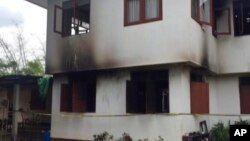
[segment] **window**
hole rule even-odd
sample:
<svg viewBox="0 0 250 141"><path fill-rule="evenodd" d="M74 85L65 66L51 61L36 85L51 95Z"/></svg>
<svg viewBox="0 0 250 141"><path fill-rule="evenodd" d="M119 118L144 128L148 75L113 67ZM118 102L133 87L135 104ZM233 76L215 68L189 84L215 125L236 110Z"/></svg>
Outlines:
<svg viewBox="0 0 250 141"><path fill-rule="evenodd" d="M164 70L160 71L153 71L133 72L132 75L132 79L129 81L127 81L127 94L126 101L127 109L127 113L156 113L169 112L169 99L168 78L168 71Z"/></svg>
<svg viewBox="0 0 250 141"><path fill-rule="evenodd" d="M250 114L250 101L249 103L250 97L250 77L242 77L240 78L239 79L239 84L240 98L240 102L241 114Z"/></svg>
<svg viewBox="0 0 250 141"><path fill-rule="evenodd" d="M209 113L209 87L208 83L205 82L205 78L203 74L200 72L191 72L190 77L191 82L190 83L191 104L191 113Z"/></svg>
<svg viewBox="0 0 250 141"><path fill-rule="evenodd" d="M162 19L162 0L124 0L124 24L125 26L149 22L160 20Z"/></svg>
<svg viewBox="0 0 250 141"><path fill-rule="evenodd" d="M69 36L82 34L90 32L90 0L69 0L62 3L62 7L56 5L55 7L54 18L54 30L55 32L60 34L65 37L65 36Z"/></svg>
<svg viewBox="0 0 250 141"><path fill-rule="evenodd" d="M248 35L250 35L250 1L248 0L243 0L239 1L234 1L233 4L234 20L234 26L235 36Z"/></svg>
<svg viewBox="0 0 250 141"><path fill-rule="evenodd" d="M220 9L215 9L214 14L214 24L215 22L213 29L214 32L212 32L216 35L231 35L231 17L230 17L231 15L230 8L218 8Z"/></svg>
<svg viewBox="0 0 250 141"><path fill-rule="evenodd" d="M191 15L194 20L201 24L212 25L211 19L212 15L211 12L212 14L212 0L191 0Z"/></svg>
<svg viewBox="0 0 250 141"><path fill-rule="evenodd" d="M74 76L70 76L69 84L62 84L61 87L61 106L60 108L61 112L95 112L96 89L96 79L94 75L93 74L83 75L78 75L80 74Z"/></svg>

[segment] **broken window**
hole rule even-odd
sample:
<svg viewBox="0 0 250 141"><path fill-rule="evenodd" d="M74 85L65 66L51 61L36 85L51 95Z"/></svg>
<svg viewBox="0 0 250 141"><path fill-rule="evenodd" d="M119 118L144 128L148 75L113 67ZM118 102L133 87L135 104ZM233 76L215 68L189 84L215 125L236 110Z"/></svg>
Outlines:
<svg viewBox="0 0 250 141"><path fill-rule="evenodd" d="M235 36L248 35L250 34L250 1L248 0L243 0L239 1L234 1L233 4L234 20L234 26Z"/></svg>
<svg viewBox="0 0 250 141"><path fill-rule="evenodd" d="M130 25L137 24L154 21L161 20L162 18L162 0L123 0L125 1L124 4L124 25Z"/></svg>
<svg viewBox="0 0 250 141"><path fill-rule="evenodd" d="M162 71L146 71L134 72L132 73L132 77L130 81L127 81L127 94L126 101L127 109L127 113L161 113L165 112L168 113L169 111L169 99L168 78L168 71L164 70Z"/></svg>
<svg viewBox="0 0 250 141"><path fill-rule="evenodd" d="M90 0L69 0L62 3L62 7L59 6L55 6L54 25L54 30L55 32L60 34L65 37L66 36L77 35L86 33L90 32Z"/></svg>
<svg viewBox="0 0 250 141"><path fill-rule="evenodd" d="M95 112L96 89L96 80L94 75L90 74L91 75L79 75L71 76L69 79L69 84L62 84L61 87L61 112Z"/></svg>
<svg viewBox="0 0 250 141"><path fill-rule="evenodd" d="M240 102L241 114L250 114L250 101L249 103L250 97L250 77L242 77L240 78L239 79L239 84L240 98Z"/></svg>
<svg viewBox="0 0 250 141"><path fill-rule="evenodd" d="M194 20L201 24L211 25L212 22L211 21L212 13L211 15L212 7L212 0L191 0L191 15Z"/></svg>
<svg viewBox="0 0 250 141"><path fill-rule="evenodd" d="M209 87L208 83L205 82L205 78L203 74L200 72L191 72L190 77L191 82L190 83L191 104L191 113L209 113Z"/></svg>

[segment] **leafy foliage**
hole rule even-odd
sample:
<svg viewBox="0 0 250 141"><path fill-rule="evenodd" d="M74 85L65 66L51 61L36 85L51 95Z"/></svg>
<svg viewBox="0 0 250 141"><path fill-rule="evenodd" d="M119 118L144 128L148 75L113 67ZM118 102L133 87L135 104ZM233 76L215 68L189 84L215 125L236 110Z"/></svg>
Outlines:
<svg viewBox="0 0 250 141"><path fill-rule="evenodd" d="M44 74L44 69L42 64L40 60L38 59L34 59L36 60L30 61L28 62L26 66L23 66L25 67L21 69L20 72L23 74L40 75Z"/></svg>
<svg viewBox="0 0 250 141"><path fill-rule="evenodd" d="M250 125L250 121L248 120L242 120L242 119L239 121L235 121L235 123L233 124L238 125Z"/></svg>
<svg viewBox="0 0 250 141"><path fill-rule="evenodd" d="M229 141L229 125L227 125L225 126L222 122L218 122L220 123L215 124L213 128L211 129L210 133L210 137L211 141Z"/></svg>
<svg viewBox="0 0 250 141"><path fill-rule="evenodd" d="M44 67L42 62L44 62L45 58L45 52L44 50L43 55L39 56L34 56L33 59L28 59L30 58L27 56L31 56L35 54L27 55L28 50L26 44L28 40L26 40L25 36L24 36L22 28L19 27L19 25L15 24L16 30L16 34L13 34L14 39L10 42L9 42L4 38L0 34L0 54L1 52L0 59L0 76L18 74L40 75L44 74ZM44 49L44 41L43 43L42 41L40 46Z"/></svg>
<svg viewBox="0 0 250 141"><path fill-rule="evenodd" d="M124 133L121 135L123 136L117 139L114 139L113 135L112 135L105 131L105 132L99 134L93 135L94 139L94 141L133 141L133 140L129 134L128 133ZM156 141L164 141L164 139L160 136L156 139L154 140ZM150 140L146 138L144 139L140 139L137 141L148 141Z"/></svg>

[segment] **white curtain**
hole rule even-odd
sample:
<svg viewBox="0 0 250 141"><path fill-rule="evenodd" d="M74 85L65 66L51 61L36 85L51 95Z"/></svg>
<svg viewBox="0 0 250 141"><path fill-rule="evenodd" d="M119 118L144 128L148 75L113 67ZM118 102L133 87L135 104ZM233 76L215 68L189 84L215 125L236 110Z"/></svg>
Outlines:
<svg viewBox="0 0 250 141"><path fill-rule="evenodd" d="M146 7L145 8L146 16L145 14L146 18L146 19L150 19L159 17L160 0L145 0Z"/></svg>
<svg viewBox="0 0 250 141"><path fill-rule="evenodd" d="M140 20L140 0L128 0L128 22L135 22Z"/></svg>

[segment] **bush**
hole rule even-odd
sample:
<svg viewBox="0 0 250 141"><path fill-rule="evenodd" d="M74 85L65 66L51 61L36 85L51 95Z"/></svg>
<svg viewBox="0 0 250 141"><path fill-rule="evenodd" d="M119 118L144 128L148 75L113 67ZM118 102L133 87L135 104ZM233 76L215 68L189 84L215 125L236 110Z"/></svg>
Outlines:
<svg viewBox="0 0 250 141"><path fill-rule="evenodd" d="M220 123L215 124L211 130L210 133L210 140L213 141L229 141L229 126L227 125L225 126L222 122L218 122Z"/></svg>

